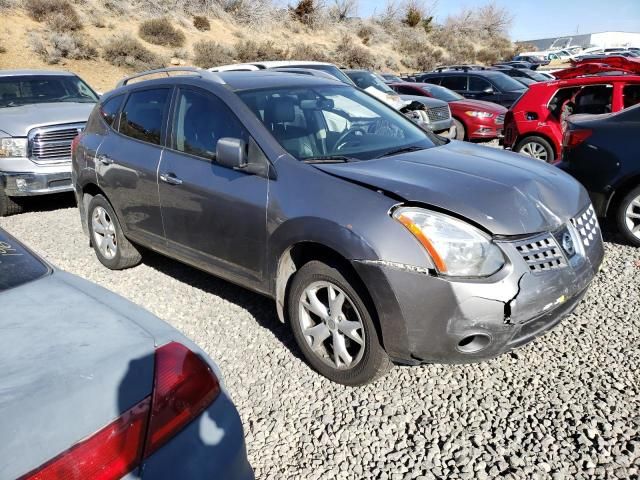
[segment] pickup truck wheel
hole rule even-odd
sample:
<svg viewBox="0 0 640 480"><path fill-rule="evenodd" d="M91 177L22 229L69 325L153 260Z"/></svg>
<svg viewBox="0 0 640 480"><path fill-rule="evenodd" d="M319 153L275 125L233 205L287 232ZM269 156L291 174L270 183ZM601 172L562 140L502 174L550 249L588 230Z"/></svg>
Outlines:
<svg viewBox="0 0 640 480"><path fill-rule="evenodd" d="M453 122L456 128L456 135L455 139L460 140L464 140L466 136L466 132L465 129L464 124L455 118L453 118Z"/></svg>
<svg viewBox="0 0 640 480"><path fill-rule="evenodd" d="M640 248L640 185L625 196L620 203L616 213L616 221L618 229L629 243Z"/></svg>
<svg viewBox="0 0 640 480"><path fill-rule="evenodd" d="M547 163L552 163L555 159L555 153L550 143L544 138L537 136L529 136L521 140L516 146L514 150L517 152Z"/></svg>
<svg viewBox="0 0 640 480"><path fill-rule="evenodd" d="M10 197L6 194L4 189L0 187L0 217L12 215L20 213L23 211L23 206L15 201L12 197Z"/></svg>
<svg viewBox="0 0 640 480"><path fill-rule="evenodd" d="M294 276L288 298L289 317L296 342L311 366L320 373L334 382L352 386L358 386L371 382L386 373L391 368L391 363L380 343L370 310L362 299L367 297L359 294L358 282L346 280L352 277L346 272L318 261L311 261L303 266Z"/></svg>
<svg viewBox="0 0 640 480"><path fill-rule="evenodd" d="M141 260L141 255L134 245L125 237L116 215L108 201L101 195L96 195L90 202L88 210L88 226L91 242L99 261L108 268L114 270L126 269L137 265Z"/></svg>

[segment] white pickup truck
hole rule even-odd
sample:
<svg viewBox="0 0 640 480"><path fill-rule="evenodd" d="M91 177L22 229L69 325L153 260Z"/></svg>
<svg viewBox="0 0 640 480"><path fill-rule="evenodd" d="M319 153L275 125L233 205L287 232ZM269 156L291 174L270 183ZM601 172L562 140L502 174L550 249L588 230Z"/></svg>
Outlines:
<svg viewBox="0 0 640 480"><path fill-rule="evenodd" d="M71 142L84 127L90 113L99 97L82 79L72 73L59 71L15 70L0 70L0 216L18 213L23 209L18 197L30 196L61 192L72 191L71 174Z"/></svg>

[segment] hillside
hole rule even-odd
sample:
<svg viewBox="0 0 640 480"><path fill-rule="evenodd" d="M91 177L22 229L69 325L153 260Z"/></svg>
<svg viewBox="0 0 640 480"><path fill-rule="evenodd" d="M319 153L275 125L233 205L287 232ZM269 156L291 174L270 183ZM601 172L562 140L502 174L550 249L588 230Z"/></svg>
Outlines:
<svg viewBox="0 0 640 480"><path fill-rule="evenodd" d="M336 11L338 5L354 6L356 2L335 2L334 8L316 7L312 0L301 0L295 8L278 8L267 0L189 0L176 2L168 0L74 0L0 0L0 68L33 68L62 69L76 72L100 92L113 88L118 79L131 72L163 65L196 65L206 67L218 64L266 59L310 59L331 61L342 66L370 68L398 72L424 70L445 62L490 62L512 54L514 46L506 39L507 13L490 4L475 12L460 12L459 17L450 17L441 25L435 25L425 6L413 1L396 7L392 4L379 16L369 19L349 18L349 11Z"/></svg>

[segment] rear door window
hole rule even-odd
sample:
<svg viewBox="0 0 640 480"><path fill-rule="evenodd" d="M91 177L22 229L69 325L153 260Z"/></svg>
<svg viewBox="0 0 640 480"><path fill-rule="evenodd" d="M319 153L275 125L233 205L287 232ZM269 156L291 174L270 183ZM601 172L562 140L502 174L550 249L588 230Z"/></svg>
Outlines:
<svg viewBox="0 0 640 480"><path fill-rule="evenodd" d="M7 290L38 279L49 273L49 268L41 261L36 257L30 253L15 240L0 229L0 293Z"/></svg>
<svg viewBox="0 0 640 480"><path fill-rule="evenodd" d="M474 76L469 76L469 91L482 92L489 88L493 88L492 84L488 81L483 78Z"/></svg>
<svg viewBox="0 0 640 480"><path fill-rule="evenodd" d="M121 114L119 126L119 131L124 135L146 142L159 145L161 143L162 131L171 89L169 88L154 89L134 91L129 96Z"/></svg>
<svg viewBox="0 0 640 480"><path fill-rule="evenodd" d="M624 86L623 91L623 108L628 108L635 105L640 103L640 85L636 84L632 84Z"/></svg>
<svg viewBox="0 0 640 480"><path fill-rule="evenodd" d="M446 76L442 78L441 85L452 90L461 91L467 91L467 75L454 75L452 76Z"/></svg>

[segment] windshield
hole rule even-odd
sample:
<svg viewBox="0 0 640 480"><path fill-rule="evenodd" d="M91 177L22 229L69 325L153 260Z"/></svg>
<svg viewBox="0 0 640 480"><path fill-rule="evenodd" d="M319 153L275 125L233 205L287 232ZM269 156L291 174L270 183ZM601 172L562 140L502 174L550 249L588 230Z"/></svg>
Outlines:
<svg viewBox="0 0 640 480"><path fill-rule="evenodd" d="M325 160L336 161L368 160L399 149L410 148L428 148L445 143L442 139L426 132L401 114L360 90L346 86L321 85L317 87L265 89L240 92L239 96L264 124L281 146L297 159L308 162Z"/></svg>
<svg viewBox="0 0 640 480"><path fill-rule="evenodd" d="M508 76L502 73L497 73L489 77L494 84L502 91L510 92L515 91L520 91L526 88L523 84Z"/></svg>
<svg viewBox="0 0 640 480"><path fill-rule="evenodd" d="M374 88L385 93L396 94L384 81L381 77L371 72L365 71L348 71L347 74L359 88L365 90L370 87Z"/></svg>
<svg viewBox="0 0 640 480"><path fill-rule="evenodd" d="M84 82L79 78L75 76L37 75L26 75L20 76L0 77L0 107L11 107L29 104L66 102L85 103L96 103L98 98L94 91Z"/></svg>
<svg viewBox="0 0 640 480"><path fill-rule="evenodd" d="M334 65L319 64L301 65L297 65L296 63L295 68L306 68L318 70L328 73L344 83L350 85L354 85L351 79L342 71Z"/></svg>
<svg viewBox="0 0 640 480"><path fill-rule="evenodd" d="M37 279L47 274L49 271L48 267L37 258L30 253L4 231L0 228L0 293L7 290Z"/></svg>
<svg viewBox="0 0 640 480"><path fill-rule="evenodd" d="M464 97L453 91L445 87L440 86L431 84L420 86L420 90L421 89L435 98L444 101L448 102L453 101L460 100L464 99Z"/></svg>

